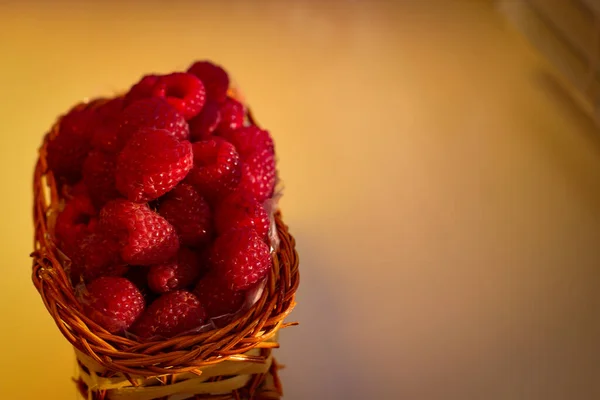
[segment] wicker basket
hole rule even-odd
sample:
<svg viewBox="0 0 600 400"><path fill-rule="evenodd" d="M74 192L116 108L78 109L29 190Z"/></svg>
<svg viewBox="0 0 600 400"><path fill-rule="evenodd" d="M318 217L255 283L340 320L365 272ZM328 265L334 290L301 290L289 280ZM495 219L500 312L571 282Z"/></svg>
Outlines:
<svg viewBox="0 0 600 400"><path fill-rule="evenodd" d="M283 322L295 305L294 296L299 283L298 258L294 241L278 211L275 215L275 223L281 243L273 258L274 262L262 294L256 303L242 315L224 327L197 334L180 335L166 340L143 342L111 334L83 314L64 268L67 262L53 241L53 226L61 198L56 182L46 163L46 150L49 139L58 133L58 122L42 143L34 175L34 218L35 230L32 279L46 306L62 333L75 349L79 374L75 379L81 395L87 399L227 399L279 399L283 393L277 375L278 365L272 357L271 350L278 347L277 336L280 329L294 324ZM77 107L92 107L101 100L82 104Z"/></svg>

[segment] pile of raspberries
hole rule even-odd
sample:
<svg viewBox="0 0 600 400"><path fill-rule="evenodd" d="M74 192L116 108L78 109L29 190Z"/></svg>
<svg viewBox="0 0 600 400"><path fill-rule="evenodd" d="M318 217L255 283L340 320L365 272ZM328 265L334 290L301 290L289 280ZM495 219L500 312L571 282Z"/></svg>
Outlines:
<svg viewBox="0 0 600 400"><path fill-rule="evenodd" d="M272 266L270 235L271 217L264 204L273 197L276 175L274 144L269 133L250 122L244 105L230 96L230 80L224 68L207 61L198 61L185 72L145 76L123 96L95 101L83 107L76 107L61 118L56 134L49 138L46 159L64 198L64 208L56 218L54 236L59 249L69 258L66 268L84 312L91 320L113 334L132 334L141 339L166 338L192 330L215 318L234 314L242 308L249 292L261 284Z"/></svg>

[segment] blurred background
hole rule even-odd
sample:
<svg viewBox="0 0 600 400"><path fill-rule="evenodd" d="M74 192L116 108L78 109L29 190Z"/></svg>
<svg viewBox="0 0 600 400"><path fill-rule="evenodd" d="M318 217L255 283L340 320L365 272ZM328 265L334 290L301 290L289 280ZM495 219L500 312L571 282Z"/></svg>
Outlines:
<svg viewBox="0 0 600 400"><path fill-rule="evenodd" d="M591 400L600 398L600 134L588 113L573 98L551 61L518 30L510 11L499 12L498 4L485 0L321 1L51 1L0 1L0 168L2 224L0 239L4 272L0 279L0 393L4 399L75 399L73 351L54 325L30 279L32 241L31 182L38 144L56 117L82 98L111 94L126 89L143 74L184 69L196 59L211 59L228 67L260 122L275 138L285 193L281 207L301 252L301 285L292 318L302 324L283 331L277 357L287 368L281 373L286 399L382 399Z"/></svg>

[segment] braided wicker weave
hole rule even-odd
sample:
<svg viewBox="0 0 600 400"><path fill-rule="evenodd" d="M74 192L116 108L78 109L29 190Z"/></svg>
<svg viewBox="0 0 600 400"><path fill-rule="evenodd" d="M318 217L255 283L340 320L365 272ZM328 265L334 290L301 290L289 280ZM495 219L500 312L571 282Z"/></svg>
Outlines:
<svg viewBox="0 0 600 400"><path fill-rule="evenodd" d="M279 398L282 390L277 378L277 365L271 355L271 349L278 347L277 334L280 329L293 324L283 322L295 305L294 296L299 283L298 258L293 239L277 211L275 218L280 244L273 258L273 266L267 278L266 286L257 302L242 315L224 327L197 334L180 335L166 340L143 342L111 334L83 314L65 269L69 262L56 247L53 235L53 227L61 202L60 190L46 164L46 150L49 139L58 133L59 122L46 136L40 149L33 181L35 230L32 279L47 308L63 335L75 347L80 373L78 384L82 393L87 399L125 399L208 398L212 399ZM77 107L93 107L103 100L83 103Z"/></svg>

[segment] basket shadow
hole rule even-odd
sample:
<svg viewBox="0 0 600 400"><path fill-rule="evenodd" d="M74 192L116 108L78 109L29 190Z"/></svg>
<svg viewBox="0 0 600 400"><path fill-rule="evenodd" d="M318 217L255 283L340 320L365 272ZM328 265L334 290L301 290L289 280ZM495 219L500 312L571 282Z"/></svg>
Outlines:
<svg viewBox="0 0 600 400"><path fill-rule="evenodd" d="M303 232L298 225L294 225L292 231L297 241L297 247L301 261L300 270L301 282L297 294L297 306L287 320L298 321L300 325L283 330L280 337L281 347L275 353L276 359L286 367L280 373L282 381L285 399L295 400L314 399L343 399L368 398L361 390L360 377L355 376L357 369L355 363L351 358L353 349L349 348L343 320L348 321L342 315L343 309L337 301L333 287L337 284L327 267L326 251L320 249L317 236L307 228Z"/></svg>

